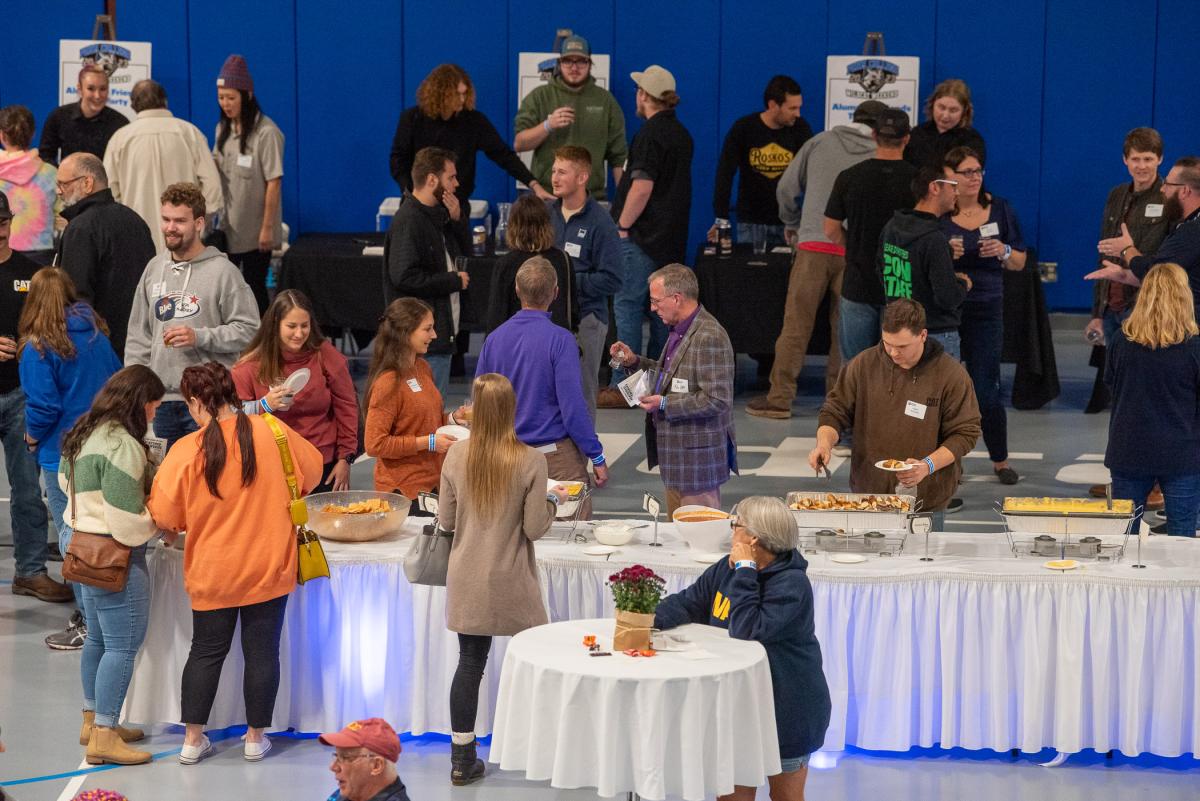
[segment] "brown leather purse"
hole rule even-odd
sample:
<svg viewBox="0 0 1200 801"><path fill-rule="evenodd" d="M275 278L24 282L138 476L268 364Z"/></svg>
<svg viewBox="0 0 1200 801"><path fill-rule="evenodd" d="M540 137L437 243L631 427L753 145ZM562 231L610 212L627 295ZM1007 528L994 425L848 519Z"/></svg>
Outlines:
<svg viewBox="0 0 1200 801"><path fill-rule="evenodd" d="M76 517L74 470L74 459L69 467L69 480L72 538L63 559L62 573L65 580L88 585L110 592L119 592L124 589L128 576L132 549L116 540L112 536L85 532L75 529Z"/></svg>

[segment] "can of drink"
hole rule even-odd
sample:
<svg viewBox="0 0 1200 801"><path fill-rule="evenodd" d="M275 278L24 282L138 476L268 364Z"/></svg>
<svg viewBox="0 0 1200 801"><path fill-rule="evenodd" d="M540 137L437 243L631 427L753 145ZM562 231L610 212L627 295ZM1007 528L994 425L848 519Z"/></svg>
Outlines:
<svg viewBox="0 0 1200 801"><path fill-rule="evenodd" d="M726 259L732 255L733 247L733 242L732 227L728 220L722 220L719 225L718 231L719 247L719 256Z"/></svg>
<svg viewBox="0 0 1200 801"><path fill-rule="evenodd" d="M481 225L475 225L472 231L472 247L473 255L479 257L486 255L487 233L485 226Z"/></svg>

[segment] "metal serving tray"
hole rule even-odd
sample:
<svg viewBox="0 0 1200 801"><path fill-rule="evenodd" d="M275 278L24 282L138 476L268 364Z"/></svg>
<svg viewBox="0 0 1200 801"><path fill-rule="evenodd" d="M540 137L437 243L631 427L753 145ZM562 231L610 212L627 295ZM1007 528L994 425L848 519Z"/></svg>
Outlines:
<svg viewBox="0 0 1200 801"><path fill-rule="evenodd" d="M848 532L873 530L882 531L910 531L911 519L918 511L918 500L913 496L882 493L854 493L806 492L797 491L787 493L786 501L799 527L813 529L843 529ZM852 501L865 500L872 497L895 497L908 502L909 511L813 510L791 509L792 504L801 499L824 500L830 495Z"/></svg>

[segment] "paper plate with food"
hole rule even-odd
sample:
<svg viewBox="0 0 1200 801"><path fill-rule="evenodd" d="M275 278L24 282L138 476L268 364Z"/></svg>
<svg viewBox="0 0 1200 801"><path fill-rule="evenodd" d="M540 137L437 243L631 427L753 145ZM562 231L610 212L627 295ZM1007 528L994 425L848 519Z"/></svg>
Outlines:
<svg viewBox="0 0 1200 801"><path fill-rule="evenodd" d="M903 472L911 469L914 465L908 463L902 460L894 459L884 459L875 463L875 467L882 470L890 472Z"/></svg>

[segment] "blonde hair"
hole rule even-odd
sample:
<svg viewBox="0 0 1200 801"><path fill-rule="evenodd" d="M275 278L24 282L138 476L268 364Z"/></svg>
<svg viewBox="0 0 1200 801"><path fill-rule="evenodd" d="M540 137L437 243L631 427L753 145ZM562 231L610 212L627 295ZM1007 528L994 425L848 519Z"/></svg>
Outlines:
<svg viewBox="0 0 1200 801"><path fill-rule="evenodd" d="M971 127L973 119L973 106L969 88L965 82L960 79L952 78L943 81L937 85L927 100L924 108L926 119L933 119L933 107L938 98L949 97L955 99L964 108L958 127L962 128Z"/></svg>
<svg viewBox="0 0 1200 801"><path fill-rule="evenodd" d="M469 504L477 512L482 514L501 505L510 491L527 446L518 440L515 430L515 394L509 379L497 373L486 373L474 379L472 394L473 403L471 436L467 441L466 481ZM538 487L536 491L543 492L544 488Z"/></svg>
<svg viewBox="0 0 1200 801"><path fill-rule="evenodd" d="M1200 333L1196 321L1192 295L1187 274L1180 265L1173 263L1161 263L1153 266L1142 282L1134 308L1130 316L1122 325L1122 331L1130 341L1152 349L1170 347Z"/></svg>

